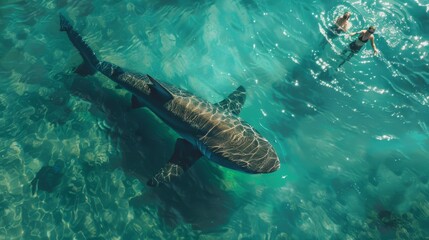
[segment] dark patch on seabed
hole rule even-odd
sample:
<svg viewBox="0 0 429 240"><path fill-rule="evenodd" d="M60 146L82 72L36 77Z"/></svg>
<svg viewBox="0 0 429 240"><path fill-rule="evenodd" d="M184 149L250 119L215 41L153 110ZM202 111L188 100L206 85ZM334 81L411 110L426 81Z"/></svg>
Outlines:
<svg viewBox="0 0 429 240"><path fill-rule="evenodd" d="M290 74L286 76L284 80L274 82L272 87L274 91L272 96L275 102L284 107L285 112L287 112L289 117L275 119L271 119L270 128L279 133L286 138L294 134L294 129L297 128L296 124L303 118L310 116L313 116L319 113L318 109L313 108L315 107L320 108L324 106L324 97L321 93L322 88L316 80L311 76L310 71L311 68L315 68L315 64L306 59L312 59L312 55L307 58L304 57L303 63L293 68ZM329 78L325 72L323 78ZM285 124L286 121L289 124Z"/></svg>

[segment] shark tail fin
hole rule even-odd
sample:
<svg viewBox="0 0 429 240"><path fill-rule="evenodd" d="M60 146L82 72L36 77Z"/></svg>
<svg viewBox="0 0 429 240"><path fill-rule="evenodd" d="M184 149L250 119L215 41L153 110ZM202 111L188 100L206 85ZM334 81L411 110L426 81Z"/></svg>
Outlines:
<svg viewBox="0 0 429 240"><path fill-rule="evenodd" d="M64 15L60 14L60 31L64 31L67 32L68 37L71 42L76 48L79 52L83 59L83 63L76 68L75 67L75 72L82 76L93 75L98 71L97 67L100 62L95 55L93 51L83 39L79 34L79 33L75 31L69 21L65 17Z"/></svg>
<svg viewBox="0 0 429 240"><path fill-rule="evenodd" d="M59 15L60 17L60 31L67 31L72 30L72 27L70 23L65 17L65 16L61 14Z"/></svg>

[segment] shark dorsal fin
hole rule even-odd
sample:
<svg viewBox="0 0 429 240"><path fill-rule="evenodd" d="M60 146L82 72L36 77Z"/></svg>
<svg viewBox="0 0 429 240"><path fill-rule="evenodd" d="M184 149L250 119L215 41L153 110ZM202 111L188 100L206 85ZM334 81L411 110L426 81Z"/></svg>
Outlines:
<svg viewBox="0 0 429 240"><path fill-rule="evenodd" d="M225 110L229 111L236 115L238 115L240 112L245 101L246 97L246 92L244 86L240 86L226 98L220 102L216 104L215 105L220 107Z"/></svg>
<svg viewBox="0 0 429 240"><path fill-rule="evenodd" d="M174 98L173 94L160 83L149 75L147 75L147 76L152 84L152 88L154 91L158 96L162 102L163 103L164 103L173 99Z"/></svg>

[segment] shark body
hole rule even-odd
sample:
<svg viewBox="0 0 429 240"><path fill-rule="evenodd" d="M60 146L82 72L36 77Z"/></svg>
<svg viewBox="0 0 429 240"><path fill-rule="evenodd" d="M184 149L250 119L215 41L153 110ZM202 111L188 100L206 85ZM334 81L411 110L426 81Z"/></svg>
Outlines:
<svg viewBox="0 0 429 240"><path fill-rule="evenodd" d="M93 51L71 25L64 16L60 14L60 30L66 32L72 44L76 47L83 59L83 63L74 70L81 75L92 75L98 71L129 91L133 94L131 101L133 108L147 107L172 128L182 137L177 140L174 152L167 164L152 178L148 181L148 185L153 186L170 182L172 178L180 176L196 161L203 155L209 159L225 167L249 173L269 173L278 169L280 165L279 159L271 144L250 125L238 117L246 97L245 90L241 85L224 100L214 104L207 101L184 90L166 83L161 83L148 75L126 70L109 62L99 61Z"/></svg>

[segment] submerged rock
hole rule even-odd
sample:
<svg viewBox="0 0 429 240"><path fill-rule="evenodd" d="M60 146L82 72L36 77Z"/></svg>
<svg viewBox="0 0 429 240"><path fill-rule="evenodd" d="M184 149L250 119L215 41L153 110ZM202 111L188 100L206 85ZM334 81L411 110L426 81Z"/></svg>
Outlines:
<svg viewBox="0 0 429 240"><path fill-rule="evenodd" d="M57 162L54 166L45 166L40 169L31 183L32 187L32 192L33 196L35 194L37 189L40 190L48 192L52 192L56 186L58 186L61 181L62 175L63 175L61 171L62 169L61 165Z"/></svg>

